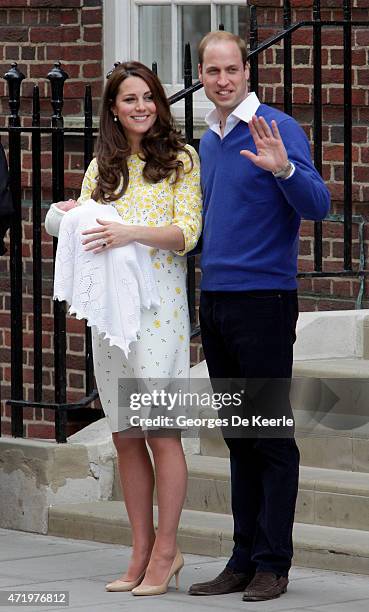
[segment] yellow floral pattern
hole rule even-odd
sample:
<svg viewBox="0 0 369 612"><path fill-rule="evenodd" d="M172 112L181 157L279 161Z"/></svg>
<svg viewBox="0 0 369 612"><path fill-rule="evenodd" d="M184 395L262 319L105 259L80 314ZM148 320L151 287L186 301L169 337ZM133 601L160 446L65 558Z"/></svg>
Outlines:
<svg viewBox="0 0 369 612"><path fill-rule="evenodd" d="M93 329L92 334L95 374L101 402L112 431L121 431L130 427L132 412L129 408L129 395L139 390L155 388L161 380L189 379L189 338L190 330L186 289L187 260L182 256L196 245L201 229L201 205L199 161L196 151L189 147L193 160L193 170L183 175L176 184L169 178L155 184L146 183L142 175L144 163L137 155L130 156L128 163L130 177L129 186L126 193L113 204L125 222L138 225L165 226L176 223L182 230L185 240L185 249L179 252L151 248L149 252L152 259L153 271L160 297L160 306L149 310L143 309L141 315L141 326L137 341L131 344L131 350L127 359L117 347L111 345ZM81 204L90 198L96 184L97 163L94 158L86 172L79 200ZM190 169L190 161L186 154L181 152L180 157L184 161L185 172Z"/></svg>
<svg viewBox="0 0 369 612"><path fill-rule="evenodd" d="M189 156L183 151L177 157L183 162L184 170L176 184L171 176L155 184L148 183L144 178L142 173L145 163L137 154L129 157L127 162L129 171L129 185L124 195L118 199L113 204L125 222L137 225L160 226L177 225L183 231L185 242L185 249L176 253L183 255L195 247L201 232L201 217L202 203L200 181L200 168L198 155L194 148L188 145L186 147L191 154L193 162L192 171ZM91 162L87 170L83 181L79 203L90 199L96 184L96 178L98 174L98 167L95 157Z"/></svg>

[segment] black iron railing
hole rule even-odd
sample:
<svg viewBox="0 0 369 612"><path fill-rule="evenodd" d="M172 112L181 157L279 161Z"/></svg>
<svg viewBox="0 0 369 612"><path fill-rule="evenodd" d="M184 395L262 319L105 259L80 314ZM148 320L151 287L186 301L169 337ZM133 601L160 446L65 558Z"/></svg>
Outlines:
<svg viewBox="0 0 369 612"><path fill-rule="evenodd" d="M55 397L52 403L43 401L42 301L41 212L41 135L52 134L52 196L54 201L64 199L64 137L69 134L80 135L84 144L84 164L85 170L93 157L93 141L97 131L93 126L91 89L87 85L84 103L84 127L70 128L64 126L63 113L63 87L68 76L57 62L47 76L51 85L51 102L53 110L50 127L41 127L39 92L38 87L34 87L32 121L32 127L22 127L19 113L21 86L24 76L14 62L4 78L8 81L10 114L7 128L0 128L0 133L7 133L9 140L9 161L11 188L15 210L11 228L10 249L11 306L11 399L7 402L11 407L12 436L23 436L23 407L52 408L55 412L55 434L57 442L65 442L67 418L81 409L87 412L90 404L97 396L93 381L93 366L90 330L86 327L85 360L86 384L84 397L78 402L67 402L66 317L64 304L54 302ZM292 115L292 52L293 46L292 33L302 28L313 28L313 56L314 116L313 121L314 161L318 171L322 171L322 112L321 33L323 28L340 27L343 33L344 65L344 196L343 215L331 216L330 221L344 223L344 258L342 271L323 269L322 223L315 223L314 238L314 271L301 273L299 277L359 277L361 283L357 304L360 308L364 290L364 281L369 272L365 269L363 217L352 215L352 175L351 134L352 124L351 81L351 35L353 26L368 27L369 21L351 21L351 0L343 0L343 21L321 21L320 0L314 0L313 20L291 23L291 5L289 0L284 0L283 29L270 39L259 44L256 8L250 6L250 50L249 54L251 89L257 93L259 86L259 59L261 52L283 40L284 68L284 110ZM31 134L32 161L33 293L34 374L32 402L24 399L23 387L22 282L22 212L21 189L21 134ZM187 141L197 147L198 141L194 139L193 114L193 94L202 87L201 83L192 81L192 67L190 47L186 45L184 57L184 89L170 97L170 105L185 100L185 133ZM191 255L188 262L188 283L189 305L193 335L197 334L195 303L195 258ZM358 269L354 270L352 263L352 222L359 224L360 259ZM156 72L155 62L152 69Z"/></svg>

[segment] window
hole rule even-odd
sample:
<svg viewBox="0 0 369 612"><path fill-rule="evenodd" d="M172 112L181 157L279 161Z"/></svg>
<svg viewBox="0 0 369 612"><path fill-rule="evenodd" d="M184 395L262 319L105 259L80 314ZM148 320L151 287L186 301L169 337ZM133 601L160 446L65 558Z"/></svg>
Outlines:
<svg viewBox="0 0 369 612"><path fill-rule="evenodd" d="M132 0L133 23L137 25L132 39L139 41L132 50L135 56L145 63L149 64L153 61L157 61L159 78L165 83L175 85L183 81L183 58L184 46L188 41L191 46L191 50L193 69L193 77L197 79L197 46L204 34L211 30L217 30L221 22L225 29L246 37L246 1L242 2L233 0L164 0L157 2L153 0Z"/></svg>
<svg viewBox="0 0 369 612"><path fill-rule="evenodd" d="M190 41L193 70L193 78L197 80L197 45L204 34L211 30L217 30L221 22L225 29L246 38L247 26L247 0L104 0L104 69L106 74L116 60L138 59L149 66L156 60L160 79L165 84L168 96L183 87L183 61L184 45ZM210 104L201 90L195 94L195 116L203 117ZM183 112L181 103L173 111L180 117Z"/></svg>
<svg viewBox="0 0 369 612"><path fill-rule="evenodd" d="M225 29L246 37L247 0L110 0L104 0L105 69L106 73L116 60L137 59L150 66L156 60L158 67L158 74L163 83L174 86L183 82L183 59L184 45L190 41L193 67L193 77L197 79L197 46L205 32L218 29L221 22Z"/></svg>

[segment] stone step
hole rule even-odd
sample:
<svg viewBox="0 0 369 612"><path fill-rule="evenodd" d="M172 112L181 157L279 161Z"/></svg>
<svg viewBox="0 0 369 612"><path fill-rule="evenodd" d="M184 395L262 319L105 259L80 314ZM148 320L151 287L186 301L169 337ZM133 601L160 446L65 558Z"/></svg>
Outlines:
<svg viewBox="0 0 369 612"><path fill-rule="evenodd" d="M295 565L363 574L369 574L369 533L358 530L296 523L294 529ZM88 503L53 506L49 507L49 535L111 543L131 545L131 533L127 514L123 501L102 501ZM206 555L214 557L229 556L233 545L232 539L233 523L231 515L184 509L182 513L178 537L179 546L183 552ZM156 523L157 517L157 510L155 506L154 513Z"/></svg>
<svg viewBox="0 0 369 612"><path fill-rule="evenodd" d="M369 478L368 474L347 472L340 470L326 469L300 466L299 490L296 508L296 521L303 523L362 530L367 531L369 527ZM184 507L191 510L227 514L231 514L229 460L225 458L195 455L186 457L189 475L187 491ZM122 500L120 486L116 483L114 500Z"/></svg>
<svg viewBox="0 0 369 612"><path fill-rule="evenodd" d="M296 439L300 451L301 465L320 468L343 470L355 472L369 473L369 436L350 431L333 432L321 426L319 432L309 435L304 435L297 430ZM227 458L229 454L220 431L212 429L212 433L206 432L206 436L200 434L199 453L204 456Z"/></svg>
<svg viewBox="0 0 369 612"><path fill-rule="evenodd" d="M301 464L307 466L369 473L369 406L367 400L369 389L369 359L341 358L343 359L315 359L294 361L294 377L291 396L296 422L296 438L301 452ZM203 455L226 457L228 452L220 431L216 429L212 430L202 429L200 433L199 453ZM321 398L320 391L316 384L318 380L323 380L328 403L335 395L337 400L330 411L326 409L326 402L323 402L323 411L319 405Z"/></svg>
<svg viewBox="0 0 369 612"><path fill-rule="evenodd" d="M334 470L301 466L300 470L299 489L296 511L296 518L297 522L368 531L369 527L369 475L361 473L351 473L340 470ZM187 460L189 472L189 479L185 507L189 509L211 512L230 513L230 483L229 460L223 458L200 456L188 456Z"/></svg>

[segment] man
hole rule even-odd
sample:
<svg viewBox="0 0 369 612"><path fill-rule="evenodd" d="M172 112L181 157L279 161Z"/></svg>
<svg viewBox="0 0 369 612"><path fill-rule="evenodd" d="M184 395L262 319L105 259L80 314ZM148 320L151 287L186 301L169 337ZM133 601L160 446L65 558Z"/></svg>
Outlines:
<svg viewBox="0 0 369 612"><path fill-rule="evenodd" d="M246 380L246 391L262 379L291 381L293 348L298 310L296 284L299 227L301 218L322 220L329 210L329 193L311 161L309 143L303 131L290 116L259 102L255 93L248 93L248 71L245 42L228 32L211 32L204 37L199 46L199 76L207 96L216 106L206 117L209 128L201 140L200 150L204 211L200 321L204 351L211 380L242 378ZM205 583L192 585L189 592L193 595L212 595L245 590L243 600L250 601L273 599L286 591L293 552L292 531L298 483L299 453L291 428L288 435L266 436L259 432L239 438L223 431L230 453L234 539L233 553L225 568L218 577ZM248 397L253 412L263 412L263 401L273 413L273 396L263 393L256 384ZM290 407L283 390L276 411L288 414Z"/></svg>

